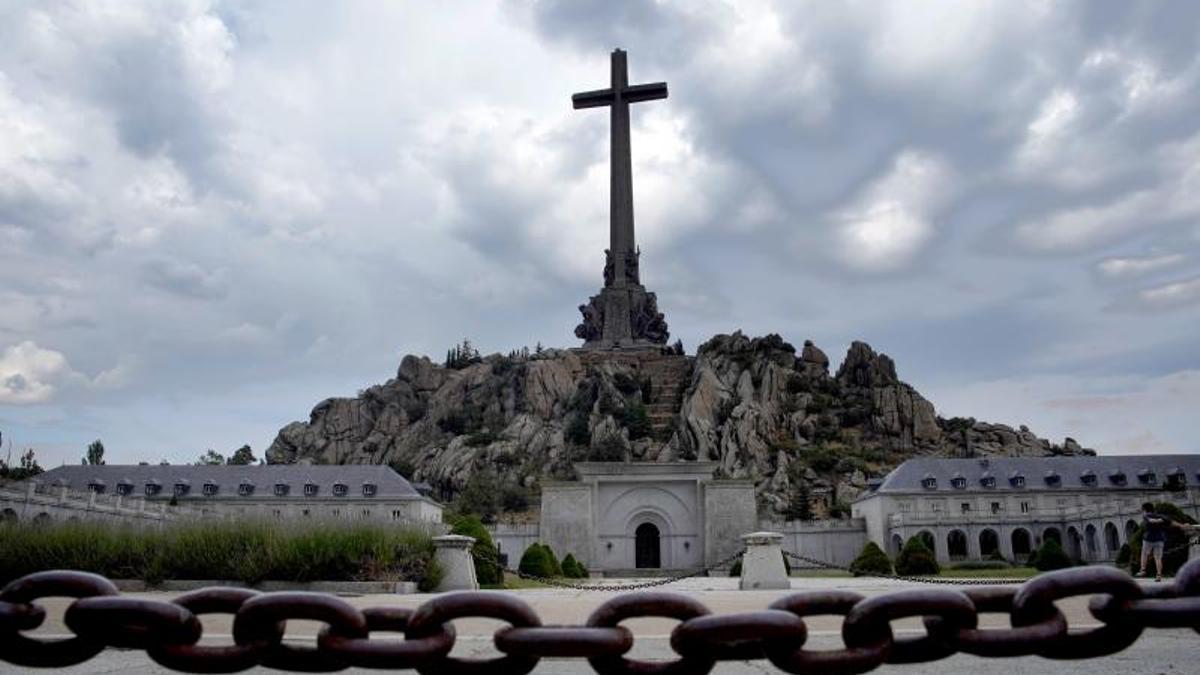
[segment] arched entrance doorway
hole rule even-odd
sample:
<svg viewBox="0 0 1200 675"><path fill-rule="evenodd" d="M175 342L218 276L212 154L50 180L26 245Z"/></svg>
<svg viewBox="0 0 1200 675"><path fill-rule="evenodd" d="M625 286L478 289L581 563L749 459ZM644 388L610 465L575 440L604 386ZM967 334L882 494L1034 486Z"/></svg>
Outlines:
<svg viewBox="0 0 1200 675"><path fill-rule="evenodd" d="M1032 550L1029 532L1021 528L1017 528L1012 532L1011 539L1012 549L1014 557L1017 558L1018 562L1024 563L1028 557Z"/></svg>
<svg viewBox="0 0 1200 675"><path fill-rule="evenodd" d="M1119 531L1116 525L1111 522L1107 522L1104 528L1105 542L1110 557L1116 557L1121 545Z"/></svg>
<svg viewBox="0 0 1200 675"><path fill-rule="evenodd" d="M660 544L660 531L653 523L643 523L636 528L635 535L635 567L640 569L661 567Z"/></svg>
<svg viewBox="0 0 1200 675"><path fill-rule="evenodd" d="M18 518L16 511L10 508L5 508L0 516L0 523L13 523L17 522Z"/></svg>

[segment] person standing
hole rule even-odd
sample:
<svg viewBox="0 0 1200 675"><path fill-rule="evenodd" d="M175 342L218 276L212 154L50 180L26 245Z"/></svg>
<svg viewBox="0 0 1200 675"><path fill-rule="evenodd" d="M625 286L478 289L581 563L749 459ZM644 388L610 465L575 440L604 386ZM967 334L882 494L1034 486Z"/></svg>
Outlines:
<svg viewBox="0 0 1200 675"><path fill-rule="evenodd" d="M1162 581L1164 547L1168 529L1173 526L1173 522L1168 516L1155 512L1153 503L1147 502L1142 505L1143 525L1143 533L1140 569L1136 577L1147 577L1147 564L1149 556L1153 553L1156 565L1156 581Z"/></svg>

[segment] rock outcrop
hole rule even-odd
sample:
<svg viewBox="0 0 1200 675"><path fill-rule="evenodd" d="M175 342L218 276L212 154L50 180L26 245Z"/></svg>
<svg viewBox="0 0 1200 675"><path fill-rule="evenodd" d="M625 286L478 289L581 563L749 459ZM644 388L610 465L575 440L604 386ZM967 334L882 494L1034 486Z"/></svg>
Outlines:
<svg viewBox="0 0 1200 675"><path fill-rule="evenodd" d="M543 479L570 477L575 461L641 461L704 460L718 462L723 475L755 480L763 509L794 514L801 498L815 515L839 515L871 476L878 476L912 455L1042 455L1091 453L1070 438L1058 446L1028 431L964 418L940 419L931 403L898 377L894 361L862 342L854 342L833 376L828 357L809 340L800 353L776 334L753 339L739 333L712 337L692 358L663 351L602 352L550 350L527 356L489 356L456 368L443 367L424 357L404 356L394 380L363 390L356 398L329 398L313 408L309 421L285 425L267 452L268 462L383 463L401 467L416 480L430 483L442 499L451 498L477 470L492 470L502 485L534 488Z"/></svg>

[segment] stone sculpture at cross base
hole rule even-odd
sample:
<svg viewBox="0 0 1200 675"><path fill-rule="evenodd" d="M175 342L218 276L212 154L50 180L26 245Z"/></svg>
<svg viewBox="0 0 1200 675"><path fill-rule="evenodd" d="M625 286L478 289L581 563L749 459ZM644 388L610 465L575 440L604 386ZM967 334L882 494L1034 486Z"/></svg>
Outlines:
<svg viewBox="0 0 1200 675"><path fill-rule="evenodd" d="M658 347L667 343L669 332L663 314L658 310L656 297L641 285L639 266L640 251L635 245L632 191L629 103L667 98L666 83L628 85L626 53L616 49L612 55L611 88L577 94L572 99L575 108L608 106L611 111L611 144L610 247L605 251L604 286L600 293L590 298L588 303L579 307L583 319L574 334L584 341L586 349Z"/></svg>

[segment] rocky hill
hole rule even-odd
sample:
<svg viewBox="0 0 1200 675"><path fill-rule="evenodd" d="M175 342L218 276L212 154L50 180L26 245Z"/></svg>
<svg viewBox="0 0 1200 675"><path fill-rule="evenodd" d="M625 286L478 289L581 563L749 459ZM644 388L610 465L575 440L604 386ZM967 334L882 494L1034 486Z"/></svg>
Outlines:
<svg viewBox="0 0 1200 675"><path fill-rule="evenodd" d="M542 478L569 478L574 461L641 461L706 460L719 462L723 475L756 481L761 509L792 516L840 515L867 482L912 455L968 456L1090 454L1069 437L1059 446L1028 431L966 418L940 419L931 403L898 378L893 360L864 343L855 341L833 375L826 355L809 341L799 351L775 334L753 339L738 333L710 338L693 357L663 351L611 353L551 350L528 356L490 356L443 367L419 356L404 356L396 377L350 398L330 398L314 407L309 420L284 426L267 452L268 462L387 463L431 484L442 498L449 498L476 473L491 472L499 489L534 491Z"/></svg>

